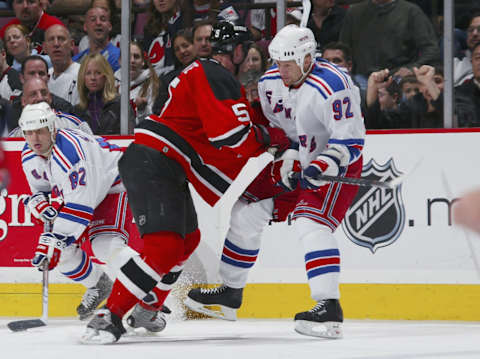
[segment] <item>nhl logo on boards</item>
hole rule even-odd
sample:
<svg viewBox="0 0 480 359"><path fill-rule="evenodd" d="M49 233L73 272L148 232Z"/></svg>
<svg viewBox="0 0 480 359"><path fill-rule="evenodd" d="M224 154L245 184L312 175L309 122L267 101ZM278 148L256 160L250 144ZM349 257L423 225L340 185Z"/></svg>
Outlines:
<svg viewBox="0 0 480 359"><path fill-rule="evenodd" d="M379 248L387 246L395 242L402 232L405 224L405 210L401 194L402 184L393 189L387 189L375 187L359 187L358 193L346 214L343 224L343 229L349 239L357 245L368 248L373 254ZM392 157L383 165L379 165L373 158L363 166L361 177L385 181L398 177L403 174L395 168L395 165Z"/></svg>

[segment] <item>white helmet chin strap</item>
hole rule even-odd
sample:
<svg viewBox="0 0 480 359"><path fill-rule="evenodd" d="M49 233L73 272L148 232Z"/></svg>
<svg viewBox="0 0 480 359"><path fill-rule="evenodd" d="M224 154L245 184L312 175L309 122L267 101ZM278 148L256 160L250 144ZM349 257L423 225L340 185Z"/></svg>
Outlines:
<svg viewBox="0 0 480 359"><path fill-rule="evenodd" d="M302 75L299 80L298 80L293 84L290 86L296 86L303 82L307 76L308 76L311 71L313 67L314 63L312 60L309 67L306 72L305 70L304 72L304 66L300 66L302 74ZM305 57L304 58L305 60Z"/></svg>

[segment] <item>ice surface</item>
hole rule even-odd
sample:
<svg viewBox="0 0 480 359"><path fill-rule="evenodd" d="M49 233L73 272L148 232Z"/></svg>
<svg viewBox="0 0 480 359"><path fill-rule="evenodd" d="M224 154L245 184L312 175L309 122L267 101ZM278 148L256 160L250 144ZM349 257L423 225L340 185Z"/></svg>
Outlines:
<svg viewBox="0 0 480 359"><path fill-rule="evenodd" d="M480 322L428 322L406 321L373 321L347 320L344 324L344 338L337 340L322 339L303 336L293 331L293 320L251 320L241 319L235 323L211 319L179 321L171 320L164 331L155 336L123 336L118 343L111 345L82 345L79 339L85 328L86 324L73 319L53 319L49 321L48 326L15 333L9 331L6 325L12 318L2 318L0 322L0 358L17 359L29 358L94 359L154 359L158 358L219 359L239 358L246 359L294 358L349 359L403 359L446 358L451 359L480 358Z"/></svg>

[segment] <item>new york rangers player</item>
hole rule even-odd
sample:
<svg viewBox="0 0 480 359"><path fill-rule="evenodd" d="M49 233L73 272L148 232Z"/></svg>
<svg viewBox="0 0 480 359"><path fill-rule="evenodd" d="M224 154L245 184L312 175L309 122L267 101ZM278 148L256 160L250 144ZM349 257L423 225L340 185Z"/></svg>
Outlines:
<svg viewBox="0 0 480 359"><path fill-rule="evenodd" d="M311 310L295 314L296 332L307 335L335 338L342 337L343 314L339 301L340 254L333 233L340 224L357 191L357 187L317 179L318 175L359 177L362 169L362 150L364 143L365 129L360 108L360 96L350 77L340 69L323 59L314 60L316 45L311 29L288 25L280 30L269 46L269 54L276 64L259 80L259 93L263 112L273 126L282 128L295 146L277 155L277 159L263 170L233 207L230 224L221 259L220 269L223 285L209 289L195 289L190 291L185 303L194 310L225 319L236 320L236 311L242 303L242 292L247 280L248 272L257 259L263 229L273 217L275 221L283 221L291 211L296 235L303 245L306 270L312 298L318 303ZM213 304L221 307L221 312L211 310Z"/></svg>
<svg viewBox="0 0 480 359"><path fill-rule="evenodd" d="M128 206L126 193L119 176L117 164L122 152L118 146L112 145L102 138L76 130L56 128L57 116L46 102L36 104L26 105L19 120L19 124L26 141L22 156L22 166L33 195L28 200L27 205L34 216L43 221L51 223L51 231L42 233L39 238L32 264L40 269L48 260L48 270L58 267L62 274L76 282L84 285L88 288L77 311L81 320L88 318L102 301L109 295L113 283L103 271L80 247L83 241L90 241L93 252L97 258L111 267L112 273L120 267L116 254L124 248L134 251L125 245L129 238L129 233L133 228L131 211ZM135 327L144 326L147 330L158 331L165 327L165 321L162 315L157 316L157 312L138 307L134 309L132 322L136 323ZM48 193L61 198L63 204L57 211L48 201Z"/></svg>

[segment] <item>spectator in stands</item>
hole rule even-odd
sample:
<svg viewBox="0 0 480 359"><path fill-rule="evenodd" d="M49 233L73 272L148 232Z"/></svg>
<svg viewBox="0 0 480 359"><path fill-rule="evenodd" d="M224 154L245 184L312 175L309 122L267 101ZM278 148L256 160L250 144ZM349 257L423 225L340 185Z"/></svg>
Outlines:
<svg viewBox="0 0 480 359"><path fill-rule="evenodd" d="M210 40L212 29L212 23L205 21L196 24L193 29L193 43L195 55L199 58L209 58L212 54L212 46Z"/></svg>
<svg viewBox="0 0 480 359"><path fill-rule="evenodd" d="M4 26L0 31L0 38L5 39L5 31L11 24L21 24L27 28L27 33L32 43L32 48L36 49L37 53L42 53L42 44L44 40L44 31L49 27L55 24L63 24L59 19L44 12L41 4L41 0L13 0L12 5L15 15L15 19L13 19Z"/></svg>
<svg viewBox="0 0 480 359"><path fill-rule="evenodd" d="M342 27L346 12L345 8L337 5L335 0L312 0L312 7L307 25L313 32L318 45L322 46L331 42L335 42L339 40L339 35Z"/></svg>
<svg viewBox="0 0 480 359"><path fill-rule="evenodd" d="M4 39L7 51L7 54L11 57L12 61L12 67L16 70L20 72L23 61L30 55L35 55L39 53L36 49L32 49L31 45L31 41L28 35L28 30L25 26L18 24L11 24L5 31L5 35ZM45 55L41 55L46 61L50 67L50 61L49 57Z"/></svg>
<svg viewBox="0 0 480 359"><path fill-rule="evenodd" d="M9 101L13 99L13 97L21 95L22 89L22 84L20 79L19 72L14 69L8 65L6 57L7 57L6 50L3 42L0 38L0 97L4 99Z"/></svg>
<svg viewBox="0 0 480 359"><path fill-rule="evenodd" d="M85 17L84 30L86 31L89 41L89 48L79 53L73 57L73 60L80 63L89 54L99 53L105 57L114 72L120 68L119 60L120 54L120 49L113 45L109 40L110 32L112 28L109 12L104 8L100 7L93 7L88 10Z"/></svg>
<svg viewBox="0 0 480 359"><path fill-rule="evenodd" d="M40 0L40 4L43 10L43 11L47 11L48 9L52 4L53 0Z"/></svg>
<svg viewBox="0 0 480 359"><path fill-rule="evenodd" d="M218 0L186 0L185 3L185 23L186 27L190 27L191 24L197 23L201 21L207 21L214 22L219 11L220 3Z"/></svg>
<svg viewBox="0 0 480 359"><path fill-rule="evenodd" d="M39 78L44 82L49 95L48 84L49 77L48 74L48 67L45 59L37 55L31 55L24 60L21 71L20 78L23 84L24 84L32 78ZM9 122L7 123L8 127L8 131L10 131L18 126L18 120L21 114L23 107L21 101L21 95L16 97L12 100L12 116ZM73 109L72 104L61 98L55 95L51 94L51 100L47 101L51 107L58 111L66 113L72 113ZM43 87L37 90L45 93Z"/></svg>
<svg viewBox="0 0 480 359"><path fill-rule="evenodd" d="M424 65L418 68L414 66L413 70L419 84L419 92L414 95L408 100L402 103L402 107L406 105L410 107L407 111L409 117L413 120L412 127L417 128L439 128L443 127L443 101L444 79L443 68L439 66L434 66Z"/></svg>
<svg viewBox="0 0 480 359"><path fill-rule="evenodd" d="M352 60L351 49L346 44L339 42L331 42L323 46L322 53L322 57L328 61L342 68L345 72L351 73L353 64Z"/></svg>
<svg viewBox="0 0 480 359"><path fill-rule="evenodd" d="M111 67L105 58L100 53L90 53L84 58L80 66L77 85L80 99L79 104L75 106L74 111L75 115L88 123L94 134L103 135L111 135L120 134L120 97L115 86L115 81L113 72ZM129 133L133 132L134 122L133 112L129 114Z"/></svg>
<svg viewBox="0 0 480 359"><path fill-rule="evenodd" d="M196 57L195 49L193 44L193 40L191 31L187 29L179 30L175 35L173 39L173 44L175 60L175 69L182 69L186 66L190 64Z"/></svg>
<svg viewBox="0 0 480 359"><path fill-rule="evenodd" d="M139 42L133 41L130 44L130 101L136 117L136 125L145 117L153 113L152 109L154 102L157 97L159 89L159 79L153 67L146 56ZM119 69L115 74L115 78L119 83L121 80L121 73Z"/></svg>
<svg viewBox="0 0 480 359"><path fill-rule="evenodd" d="M108 12L108 14L112 28L109 33L109 40L114 46L119 47L120 43L121 36L120 31L121 33L121 24L117 24L118 20L118 14L119 12L117 8L114 0L92 0L89 7L90 8L98 7L103 8ZM89 46L89 38L86 33L81 39L78 45L78 53L85 51Z"/></svg>
<svg viewBox="0 0 480 359"><path fill-rule="evenodd" d="M152 0L148 9L149 19L145 27L143 48L147 51L150 61L158 74L166 73L174 69L174 58L172 46L172 40L175 33L184 27L183 13L180 4L180 0Z"/></svg>
<svg viewBox="0 0 480 359"><path fill-rule="evenodd" d="M169 72L165 74L160 75L159 80L159 90L153 106L152 111L155 114L159 114L164 104L167 100L169 96L168 87L170 83L182 70L196 59L191 32L187 29L180 30L174 35L173 43L175 58L175 70Z"/></svg>
<svg viewBox="0 0 480 359"><path fill-rule="evenodd" d="M259 45L255 43L251 43L246 50L247 54L243 62L239 65L238 78L242 74L252 70L256 72L264 73L267 68L267 58L265 53L263 49Z"/></svg>
<svg viewBox="0 0 480 359"><path fill-rule="evenodd" d="M473 79L462 84L455 89L455 111L457 122L459 127L480 127L480 41L471 48L471 65L473 73Z"/></svg>
<svg viewBox="0 0 480 359"><path fill-rule="evenodd" d="M472 62L472 54L474 46L480 41L480 12L477 11L472 14L470 18L469 25L467 29L467 37L466 41L468 49L465 52L465 56L461 59L457 57L454 58L454 86L458 86L462 84L473 77Z"/></svg>
<svg viewBox="0 0 480 359"><path fill-rule="evenodd" d="M408 75L404 77L403 77L400 82L401 92L401 101L405 102L406 101L410 100L413 96L419 93L419 83L415 75Z"/></svg>
<svg viewBox="0 0 480 359"><path fill-rule="evenodd" d="M438 43L433 27L430 21L418 6L405 0L369 0L351 6L346 14L340 34L340 40L352 49L353 67L353 73L361 87L366 87L366 80L372 72L387 68L394 74L402 76L409 74L414 66L418 67L424 64L434 64L439 62L440 57Z"/></svg>
<svg viewBox="0 0 480 359"><path fill-rule="evenodd" d="M43 46L46 52L49 56L53 65L49 70L49 79L48 86L50 91L54 94L64 99L73 105L79 104L79 98L77 86L76 87L80 65L72 60L72 54L74 46L74 42L67 28L62 25L54 25L45 31L45 41Z"/></svg>
<svg viewBox="0 0 480 359"><path fill-rule="evenodd" d="M36 104L42 102L47 102L51 107L52 101L52 96L45 81L38 77L33 77L24 82L24 90L21 99L22 110L27 104ZM67 128L78 129L87 133L92 134L92 132L87 123L74 116L69 113L65 113L61 111L55 110L58 117L58 124L60 128ZM24 137L20 127L17 127L9 133L9 137Z"/></svg>
<svg viewBox="0 0 480 359"><path fill-rule="evenodd" d="M384 69L370 74L368 81L368 85L366 93L366 103L365 122L367 129L383 129L406 128L410 128L411 124L403 117L399 110L399 104L401 93L399 85L399 80L394 81L388 69Z"/></svg>

